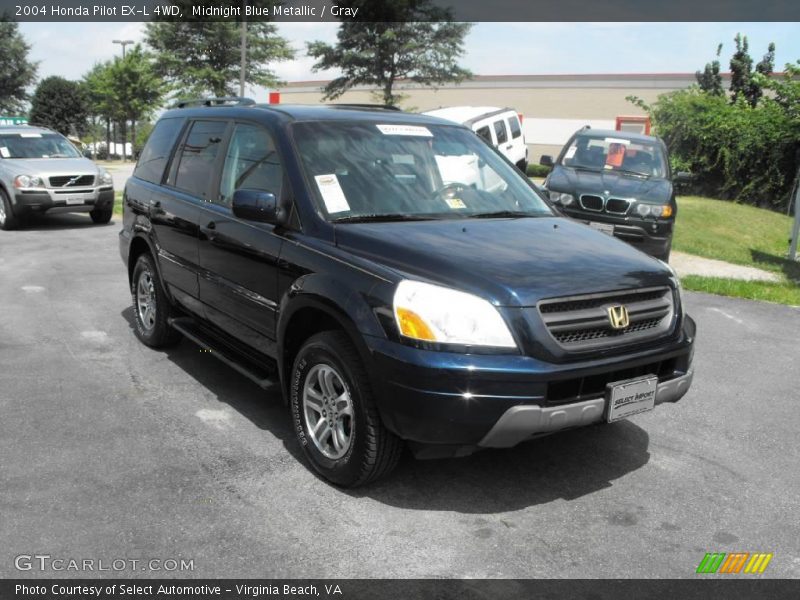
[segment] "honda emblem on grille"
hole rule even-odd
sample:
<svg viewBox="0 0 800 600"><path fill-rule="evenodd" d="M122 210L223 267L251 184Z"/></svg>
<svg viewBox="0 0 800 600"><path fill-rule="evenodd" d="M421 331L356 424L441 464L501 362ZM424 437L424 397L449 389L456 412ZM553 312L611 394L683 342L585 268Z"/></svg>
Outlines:
<svg viewBox="0 0 800 600"><path fill-rule="evenodd" d="M607 312L610 324L613 329L617 330L626 328L629 324L629 315L627 309L624 305L616 305L607 307Z"/></svg>

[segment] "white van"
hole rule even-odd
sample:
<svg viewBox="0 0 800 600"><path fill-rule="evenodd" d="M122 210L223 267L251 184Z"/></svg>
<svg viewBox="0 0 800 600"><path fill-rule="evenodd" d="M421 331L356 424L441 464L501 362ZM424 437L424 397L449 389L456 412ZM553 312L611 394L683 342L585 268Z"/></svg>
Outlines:
<svg viewBox="0 0 800 600"><path fill-rule="evenodd" d="M514 109L508 108L460 106L435 109L422 113L449 120L469 127L493 146L524 172L527 167L527 147L518 113Z"/></svg>

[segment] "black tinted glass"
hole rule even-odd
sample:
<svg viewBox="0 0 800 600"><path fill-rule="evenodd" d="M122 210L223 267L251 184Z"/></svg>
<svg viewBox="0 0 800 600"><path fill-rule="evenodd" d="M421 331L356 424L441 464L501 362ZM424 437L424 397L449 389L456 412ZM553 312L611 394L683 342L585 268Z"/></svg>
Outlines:
<svg viewBox="0 0 800 600"><path fill-rule="evenodd" d="M160 183L173 145L183 123L183 119L177 118L161 119L155 126L139 158L134 174L138 178L155 183Z"/></svg>
<svg viewBox="0 0 800 600"><path fill-rule="evenodd" d="M210 182L214 172L214 166L227 125L224 121L197 121L192 124L191 129L182 147L176 175L175 186L191 194L201 198L206 198Z"/></svg>

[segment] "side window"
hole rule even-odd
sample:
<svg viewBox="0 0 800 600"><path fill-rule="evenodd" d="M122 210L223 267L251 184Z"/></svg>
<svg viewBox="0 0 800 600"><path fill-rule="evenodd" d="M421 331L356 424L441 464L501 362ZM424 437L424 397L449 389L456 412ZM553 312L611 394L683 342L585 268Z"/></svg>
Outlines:
<svg viewBox="0 0 800 600"><path fill-rule="evenodd" d="M209 186L214 173L214 166L224 134L228 124L223 121L195 121L181 148L180 156L175 178L175 187L200 198L206 199Z"/></svg>
<svg viewBox="0 0 800 600"><path fill-rule="evenodd" d="M489 126L488 125L479 128L476 132L478 136L482 137L488 143L491 145L493 143Z"/></svg>
<svg viewBox="0 0 800 600"><path fill-rule="evenodd" d="M247 124L237 124L230 140L221 179L219 194L215 202L226 206L230 206L234 191L238 189L256 189L273 193L277 198L281 198L281 189L283 181L283 170L272 137L263 127Z"/></svg>
<svg viewBox="0 0 800 600"><path fill-rule="evenodd" d="M171 118L158 121L150 135L136 165L134 176L156 184L160 183L173 146L185 119L179 118Z"/></svg>
<svg viewBox="0 0 800 600"><path fill-rule="evenodd" d="M507 120L511 134L512 139L519 138L522 134L520 123L518 117L512 117L507 119Z"/></svg>
<svg viewBox="0 0 800 600"><path fill-rule="evenodd" d="M508 139L506 128L504 122L500 120L493 123L498 145L499 144L505 143Z"/></svg>

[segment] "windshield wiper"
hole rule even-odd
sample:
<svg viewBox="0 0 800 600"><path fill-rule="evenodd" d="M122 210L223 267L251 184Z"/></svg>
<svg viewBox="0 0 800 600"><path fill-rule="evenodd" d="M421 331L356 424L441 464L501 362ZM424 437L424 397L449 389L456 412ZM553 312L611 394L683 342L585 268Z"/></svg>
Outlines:
<svg viewBox="0 0 800 600"><path fill-rule="evenodd" d="M535 217L539 215L533 213L522 211L501 210L497 211L480 213L465 215L466 218L473 218L477 219L488 218L514 218Z"/></svg>
<svg viewBox="0 0 800 600"><path fill-rule="evenodd" d="M432 220L435 218L430 216L403 214L368 214L364 215L355 215L336 218L331 220L332 223L348 223L371 222L386 222L409 221L421 221Z"/></svg>
<svg viewBox="0 0 800 600"><path fill-rule="evenodd" d="M653 176L649 174L636 171L623 169L614 169L613 171L615 172L637 176L645 178L649 178Z"/></svg>

